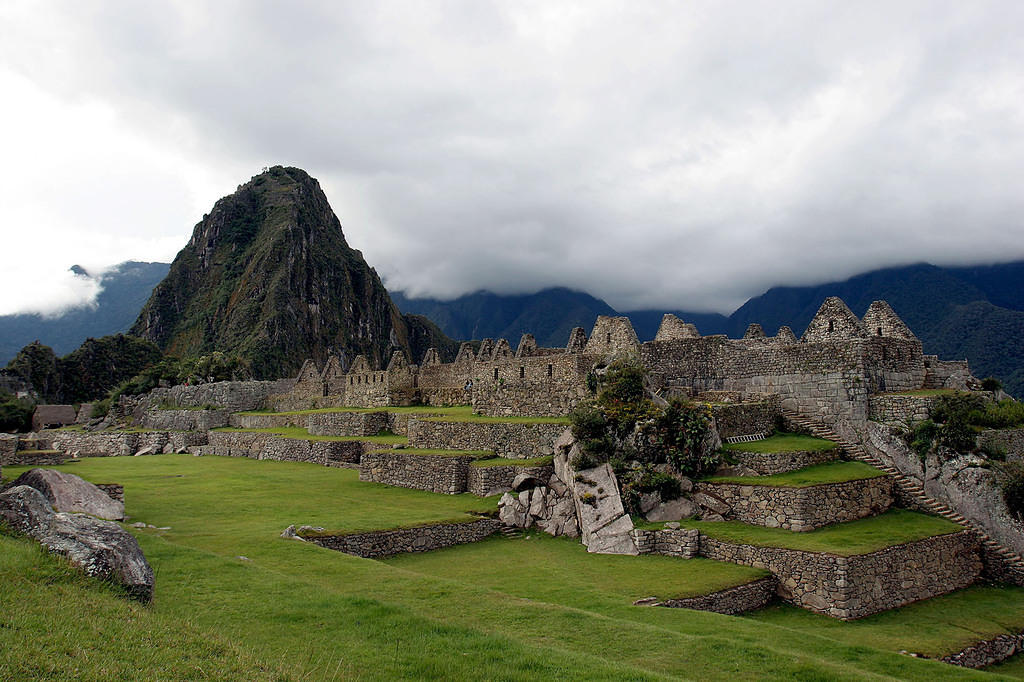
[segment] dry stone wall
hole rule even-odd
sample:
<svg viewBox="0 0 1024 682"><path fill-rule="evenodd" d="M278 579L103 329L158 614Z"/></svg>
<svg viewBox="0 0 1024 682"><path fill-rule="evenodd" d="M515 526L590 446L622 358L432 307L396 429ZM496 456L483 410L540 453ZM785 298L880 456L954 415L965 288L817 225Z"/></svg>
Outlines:
<svg viewBox="0 0 1024 682"><path fill-rule="evenodd" d="M274 434L245 432L220 432L214 431L209 433L209 447L205 449L205 454L224 456L245 457L262 460L309 462L326 466L342 466L359 463L366 445L358 441L329 441L286 438Z"/></svg>
<svg viewBox="0 0 1024 682"><path fill-rule="evenodd" d="M778 592L781 597L803 608L844 620L856 619L966 587L977 580L982 570L977 537L968 530L891 547L874 553L848 557L773 547L763 547L729 542L701 535L701 557L769 569L779 580Z"/></svg>
<svg viewBox="0 0 1024 682"><path fill-rule="evenodd" d="M700 532L695 529L645 529L635 528L630 533L636 545L639 554L657 554L687 559L699 556L700 542Z"/></svg>
<svg viewBox="0 0 1024 682"><path fill-rule="evenodd" d="M869 397L869 419L884 423L907 425L930 418L931 412L941 398L937 396L919 396L880 394Z"/></svg>
<svg viewBox="0 0 1024 682"><path fill-rule="evenodd" d="M63 464L66 458L64 452L59 450L22 450L15 452L0 456L0 465L41 467L59 465Z"/></svg>
<svg viewBox="0 0 1024 682"><path fill-rule="evenodd" d="M769 433L773 432L776 418L781 413L780 396L772 394L759 401L728 404L712 404L712 411L720 437L724 440L731 437Z"/></svg>
<svg viewBox="0 0 1024 682"><path fill-rule="evenodd" d="M1024 428L1015 428L1013 429L988 429L982 432L978 439L979 445L993 447L1004 452L1008 461L1021 461L1024 457Z"/></svg>
<svg viewBox="0 0 1024 682"><path fill-rule="evenodd" d="M151 409L144 412L141 421L142 425L145 429L176 431L206 431L228 425L231 411L222 409L195 409L191 410L181 409Z"/></svg>
<svg viewBox="0 0 1024 682"><path fill-rule="evenodd" d="M202 432L179 432L157 431L131 432L105 431L90 432L58 430L46 433L54 449L78 456L92 457L113 456L130 456L147 449L152 454L166 452L183 452L188 448L207 445L207 434Z"/></svg>
<svg viewBox="0 0 1024 682"><path fill-rule="evenodd" d="M566 428L568 424L552 423L475 422L440 421L411 418L408 423L409 447L429 449L472 450L493 450L497 456L518 459L525 459L553 455L553 443Z"/></svg>
<svg viewBox="0 0 1024 682"><path fill-rule="evenodd" d="M772 475L794 471L817 464L833 461L842 453L838 447L826 450L778 452L779 453L764 453L735 450L728 450L729 459L762 475Z"/></svg>
<svg viewBox="0 0 1024 682"><path fill-rule="evenodd" d="M311 435L347 436L372 436L389 429L389 423L388 412L337 412L335 413L316 413L308 415L306 419L306 428Z"/></svg>
<svg viewBox="0 0 1024 682"><path fill-rule="evenodd" d="M360 462L359 477L361 481L367 481L446 494L458 494L466 491L468 470L474 456L450 456L415 454L403 454L400 449L386 451L372 451L364 454Z"/></svg>
<svg viewBox="0 0 1024 682"><path fill-rule="evenodd" d="M553 465L529 467L511 465L505 466L470 466L468 469L466 485L467 491L477 496L486 497L503 493L513 490L513 481L520 475L528 476L547 483L554 471Z"/></svg>
<svg viewBox="0 0 1024 682"><path fill-rule="evenodd" d="M713 612L727 615L734 615L761 608L767 605L776 597L777 585L775 577L768 576L753 582L694 597L664 600L655 605L664 607L681 608Z"/></svg>
<svg viewBox="0 0 1024 682"><path fill-rule="evenodd" d="M228 425L234 428L255 429L268 429L293 427L306 428L308 415L296 414L253 414L231 413Z"/></svg>
<svg viewBox="0 0 1024 682"><path fill-rule="evenodd" d="M978 669L1000 662L1024 650L1024 632L1014 634L1003 634L967 647L959 652L943 657L942 662L967 668Z"/></svg>
<svg viewBox="0 0 1024 682"><path fill-rule="evenodd" d="M730 507L723 515L728 519L755 525L801 532L809 531L828 525L877 515L889 509L893 502L893 481L888 475L880 477L796 488L706 482L697 484L697 491L716 497Z"/></svg>
<svg viewBox="0 0 1024 682"><path fill-rule="evenodd" d="M500 530L502 523L495 519L480 519L463 523L449 524L437 524L405 529L396 529L364 533L330 536L309 536L304 539L326 548L365 558L375 559L404 553L425 552L455 545L480 541Z"/></svg>
<svg viewBox="0 0 1024 682"><path fill-rule="evenodd" d="M121 398L132 408L138 407L143 410L155 407L161 404L169 404L184 407L203 407L209 405L233 411L249 411L263 408L269 396L288 392L295 384L294 378L271 381L221 382L189 386L181 385L168 388L158 388L145 395L141 401L134 403L129 399Z"/></svg>

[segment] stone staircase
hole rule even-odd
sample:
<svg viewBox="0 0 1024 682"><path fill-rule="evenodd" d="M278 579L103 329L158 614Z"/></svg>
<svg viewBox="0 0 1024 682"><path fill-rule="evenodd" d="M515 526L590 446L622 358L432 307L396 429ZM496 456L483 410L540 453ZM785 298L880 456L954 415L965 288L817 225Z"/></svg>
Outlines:
<svg viewBox="0 0 1024 682"><path fill-rule="evenodd" d="M788 421L817 437L833 441L840 445L848 457L862 462L886 472L893 480L897 490L920 509L948 519L975 533L981 541L987 559L993 559L1002 565L1003 570L998 572L1016 584L1024 584L1024 559L992 538L983 529L944 504L928 496L923 487L914 479L906 475L867 452L862 446L837 434L824 424L791 410L783 409L783 414Z"/></svg>

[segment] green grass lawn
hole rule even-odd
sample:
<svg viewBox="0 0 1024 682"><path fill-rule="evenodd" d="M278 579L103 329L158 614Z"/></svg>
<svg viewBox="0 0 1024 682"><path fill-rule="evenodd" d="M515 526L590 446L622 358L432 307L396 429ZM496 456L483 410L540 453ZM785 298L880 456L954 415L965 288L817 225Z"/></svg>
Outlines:
<svg viewBox="0 0 1024 682"><path fill-rule="evenodd" d="M504 423L527 424L570 424L568 417L539 417L517 416L488 416L469 413L443 416L434 416L424 417L424 421L462 422L477 423Z"/></svg>
<svg viewBox="0 0 1024 682"><path fill-rule="evenodd" d="M725 541L763 546L780 547L813 552L825 552L843 556L849 556L877 551L887 547L933 536L947 534L964 530L961 526L942 518L901 509L893 509L881 515L833 525L806 532L793 532L787 530L750 525L735 521L715 522L683 521L682 526L690 528L697 528L706 535Z"/></svg>
<svg viewBox="0 0 1024 682"><path fill-rule="evenodd" d="M302 463L164 455L82 459L72 471L90 480L123 483L130 517L171 530L133 529L157 575L155 602L146 608L120 600L111 589L77 578L25 540L0 536L0 679L327 679L494 679L717 680L994 679L989 675L896 654L919 636L912 622L869 644L842 624L815 633L790 624L677 609L632 607L630 597L682 591L733 567L656 557L605 557L586 554L570 541L498 537L479 545L381 562L353 557L278 536L289 523L360 530L459 517L496 502L467 495L449 496L359 482L355 471ZM17 477L26 467L4 467L5 477Z"/></svg>
<svg viewBox="0 0 1024 682"><path fill-rule="evenodd" d="M471 405L462 406L394 406L373 408L355 407L335 407L278 412L267 410L260 410L237 413L243 415L304 415L328 413L365 413L384 412L400 414L447 415L473 415L473 409Z"/></svg>
<svg viewBox="0 0 1024 682"><path fill-rule="evenodd" d="M723 449L727 451L737 451L761 453L771 453L805 451L821 451L834 449L839 446L831 441L800 434L782 432L773 435L765 439L746 443L724 444Z"/></svg>
<svg viewBox="0 0 1024 682"><path fill-rule="evenodd" d="M365 442L383 445L403 445L408 443L408 437L393 434L369 436L319 436L309 434L307 429L300 427L249 428L219 427L211 430L215 432L260 433L272 434L291 439L314 441L332 441Z"/></svg>
<svg viewBox="0 0 1024 682"><path fill-rule="evenodd" d="M707 480L711 482L777 487L805 487L827 483L833 483L874 478L887 475L884 472L861 462L833 461L786 473L767 476L731 476L713 477Z"/></svg>

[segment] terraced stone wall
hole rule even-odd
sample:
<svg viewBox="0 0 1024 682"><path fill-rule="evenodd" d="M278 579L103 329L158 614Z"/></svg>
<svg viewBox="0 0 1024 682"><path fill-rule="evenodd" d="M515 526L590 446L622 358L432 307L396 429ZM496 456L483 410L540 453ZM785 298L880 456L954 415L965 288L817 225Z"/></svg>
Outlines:
<svg viewBox="0 0 1024 682"><path fill-rule="evenodd" d="M157 431L135 432L96 432L62 431L58 430L45 432L51 444L52 449L87 457L116 456L130 456L142 450L151 448L154 453L183 451L187 448L207 445L207 434L203 432L179 432Z"/></svg>
<svg viewBox="0 0 1024 682"><path fill-rule="evenodd" d="M502 523L495 519L480 519L463 523L449 524L437 524L405 529L397 529L346 535L326 536L307 536L306 540L327 548L364 558L375 559L404 553L425 552L455 545L480 541L500 530Z"/></svg>
<svg viewBox="0 0 1024 682"><path fill-rule="evenodd" d="M204 431L228 425L231 415L231 411L223 409L199 410L152 409L144 411L141 421L143 428L158 430L193 431Z"/></svg>
<svg viewBox="0 0 1024 682"><path fill-rule="evenodd" d="M269 396L283 394L291 390L295 383L294 378L271 381L221 382L189 386L183 385L166 388L157 388L139 399L122 398L122 402L132 411L139 410L144 411L162 404L170 404L186 407L200 407L211 405L233 411L249 411L263 408ZM141 417L141 412L135 416Z"/></svg>
<svg viewBox="0 0 1024 682"><path fill-rule="evenodd" d="M907 425L930 418L931 412L941 398L937 396L917 396L880 394L869 397L869 419L884 423L893 423Z"/></svg>
<svg viewBox="0 0 1024 682"><path fill-rule="evenodd" d="M292 427L307 428L307 415L293 414L246 414L232 413L228 425L235 428L257 429L266 428L283 428Z"/></svg>
<svg viewBox="0 0 1024 682"><path fill-rule="evenodd" d="M358 441L325 441L285 438L274 434L243 432L218 432L214 431L209 433L209 446L205 453L221 456L248 457L253 459L307 462L328 466L339 466L358 463L366 446Z"/></svg>
<svg viewBox="0 0 1024 682"><path fill-rule="evenodd" d="M697 484L697 491L715 496L731 507L724 515L728 519L761 526L803 532L833 524L872 516L886 511L893 503L893 481L889 476L796 488L707 482Z"/></svg>
<svg viewBox="0 0 1024 682"><path fill-rule="evenodd" d="M49 466L60 465L64 463L66 458L64 452L59 450L21 450L14 452L0 455L0 465L21 466Z"/></svg>
<svg viewBox="0 0 1024 682"><path fill-rule="evenodd" d="M358 436L372 436L389 429L389 415L385 412L338 412L336 413L315 413L307 416L305 426L311 435Z"/></svg>
<svg viewBox="0 0 1024 682"><path fill-rule="evenodd" d="M778 592L782 598L808 610L844 620L859 618L966 587L977 580L982 570L978 540L969 530L928 538L863 555L848 557L774 547L763 547L723 541L701 534L700 555L708 558L769 569L779 581Z"/></svg>
<svg viewBox="0 0 1024 682"><path fill-rule="evenodd" d="M527 467L511 465L507 466L469 466L467 474L467 491L477 496L486 497L511 491L514 479L521 474L531 476L542 482L547 482L550 478L554 471L553 465Z"/></svg>
<svg viewBox="0 0 1024 682"><path fill-rule="evenodd" d="M537 423L504 423L435 421L410 418L408 426L409 447L431 449L479 450L493 450L496 456L521 459L552 455L554 441L567 428L567 424Z"/></svg>
<svg viewBox="0 0 1024 682"><path fill-rule="evenodd" d="M795 471L810 466L835 460L841 453L839 447L827 450L805 451L796 451L772 453L763 453L734 450L728 450L728 458L762 475L771 475Z"/></svg>
<svg viewBox="0 0 1024 682"><path fill-rule="evenodd" d="M466 491L469 465L475 459L471 456L449 456L414 454L403 454L400 449L376 452L367 452L361 457L359 477L361 481L367 481L446 494L458 494Z"/></svg>
<svg viewBox="0 0 1024 682"><path fill-rule="evenodd" d="M775 577L770 576L749 583L729 588L708 594L687 598L663 600L657 606L708 611L728 615L734 615L761 608L767 605L776 597L777 586Z"/></svg>
<svg viewBox="0 0 1024 682"><path fill-rule="evenodd" d="M1006 453L1008 461L1021 461L1024 457L1024 428L1015 428L1013 429L988 429L982 432L978 439L979 445L988 445L1000 449Z"/></svg>
<svg viewBox="0 0 1024 682"><path fill-rule="evenodd" d="M635 528L629 532L637 547L639 554L658 554L686 559L693 558L699 556L700 540L700 532L695 529L647 529Z"/></svg>
<svg viewBox="0 0 1024 682"><path fill-rule="evenodd" d="M712 405L712 411L720 437L724 440L730 437L770 433L774 430L775 419L781 412L780 396L772 394L759 401Z"/></svg>

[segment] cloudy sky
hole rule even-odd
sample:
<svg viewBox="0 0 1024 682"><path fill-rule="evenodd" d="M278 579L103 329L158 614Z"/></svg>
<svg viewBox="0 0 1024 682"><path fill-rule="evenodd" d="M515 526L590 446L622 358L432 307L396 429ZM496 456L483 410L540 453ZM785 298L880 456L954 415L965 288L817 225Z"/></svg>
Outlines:
<svg viewBox="0 0 1024 682"><path fill-rule="evenodd" d="M95 287L66 273L74 262L96 271L125 259L170 261L214 201L270 164L298 165L320 180L352 246L360 249L393 290L445 298L482 288L514 294L560 285L586 290L621 310L651 307L727 312L772 285L828 282L881 266L919 262L965 264L1024 259L1024 2L820 2L556 2L317 2L301 1L135 2L5 0L0 6L0 126L3 143L0 194L4 260L0 273L0 313L52 309L95 296Z"/></svg>

